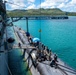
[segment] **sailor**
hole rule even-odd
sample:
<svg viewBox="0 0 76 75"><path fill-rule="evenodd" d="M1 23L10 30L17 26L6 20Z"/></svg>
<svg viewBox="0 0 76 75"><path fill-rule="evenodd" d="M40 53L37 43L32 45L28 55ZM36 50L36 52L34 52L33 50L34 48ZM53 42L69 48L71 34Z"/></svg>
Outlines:
<svg viewBox="0 0 76 75"><path fill-rule="evenodd" d="M44 44L43 50L45 50L45 46Z"/></svg>
<svg viewBox="0 0 76 75"><path fill-rule="evenodd" d="M52 62L50 64L51 67L54 67L55 63L55 60L52 60Z"/></svg>
<svg viewBox="0 0 76 75"><path fill-rule="evenodd" d="M57 58L58 58L56 54L54 54L54 59L57 63L58 62Z"/></svg>
<svg viewBox="0 0 76 75"><path fill-rule="evenodd" d="M44 51L44 60L47 60L47 53L46 49L42 51Z"/></svg>
<svg viewBox="0 0 76 75"><path fill-rule="evenodd" d="M23 59L25 56L26 48L25 50L24 48L23 55Z"/></svg>
<svg viewBox="0 0 76 75"><path fill-rule="evenodd" d="M32 58L35 62L36 58L36 54L35 53L31 53Z"/></svg>
<svg viewBox="0 0 76 75"><path fill-rule="evenodd" d="M19 41L18 46L21 47L21 43Z"/></svg>
<svg viewBox="0 0 76 75"><path fill-rule="evenodd" d="M39 48L39 41L33 43L35 47Z"/></svg>
<svg viewBox="0 0 76 75"><path fill-rule="evenodd" d="M39 62L43 61L44 59L44 54L42 50L38 50L37 54L37 58Z"/></svg>
<svg viewBox="0 0 76 75"><path fill-rule="evenodd" d="M41 52L41 61L44 61L45 59L44 55L44 51L42 49Z"/></svg>
<svg viewBox="0 0 76 75"><path fill-rule="evenodd" d="M51 50L49 50L49 60L50 62L52 58L51 57Z"/></svg>
<svg viewBox="0 0 76 75"><path fill-rule="evenodd" d="M47 50L47 53L49 53L49 51L48 46L46 50Z"/></svg>
<svg viewBox="0 0 76 75"><path fill-rule="evenodd" d="M44 44L42 44L42 48L40 49L44 50Z"/></svg>
<svg viewBox="0 0 76 75"><path fill-rule="evenodd" d="M42 62L41 61L41 55L42 57L41 53L42 55L41 50L39 50L39 57L38 61Z"/></svg>
<svg viewBox="0 0 76 75"><path fill-rule="evenodd" d="M42 44L42 49L44 46L44 44Z"/></svg>
<svg viewBox="0 0 76 75"><path fill-rule="evenodd" d="M57 66L57 61L54 59L53 59L50 64L51 67L55 67L55 69L56 69L58 65Z"/></svg>
<svg viewBox="0 0 76 75"><path fill-rule="evenodd" d="M26 35L29 42L30 33L28 32L26 32Z"/></svg>
<svg viewBox="0 0 76 75"><path fill-rule="evenodd" d="M47 53L46 55L46 50L43 50L44 60L44 62L47 58L46 59Z"/></svg>
<svg viewBox="0 0 76 75"><path fill-rule="evenodd" d="M28 32L26 32L26 36L29 37L30 35L30 33Z"/></svg>
<svg viewBox="0 0 76 75"><path fill-rule="evenodd" d="M33 44L32 37L29 37L29 42L31 46Z"/></svg>
<svg viewBox="0 0 76 75"><path fill-rule="evenodd" d="M46 59L49 60L48 57L48 47L45 47Z"/></svg>
<svg viewBox="0 0 76 75"><path fill-rule="evenodd" d="M35 53L31 53L32 61L33 64L36 69L37 63L37 59L36 61L37 58Z"/></svg>

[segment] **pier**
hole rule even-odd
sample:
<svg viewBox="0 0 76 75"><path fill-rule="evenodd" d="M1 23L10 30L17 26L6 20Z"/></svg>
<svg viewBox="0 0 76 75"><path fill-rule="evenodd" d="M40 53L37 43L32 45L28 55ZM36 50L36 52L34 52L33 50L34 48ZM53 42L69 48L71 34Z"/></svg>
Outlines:
<svg viewBox="0 0 76 75"><path fill-rule="evenodd" d="M13 22L20 20L26 20L28 17L28 20L49 20L58 19L56 20L61 19L68 19L68 16L64 15L59 16L61 15L57 16L49 16L43 15L45 16L42 15L40 16L29 16L17 17L11 17Z"/></svg>

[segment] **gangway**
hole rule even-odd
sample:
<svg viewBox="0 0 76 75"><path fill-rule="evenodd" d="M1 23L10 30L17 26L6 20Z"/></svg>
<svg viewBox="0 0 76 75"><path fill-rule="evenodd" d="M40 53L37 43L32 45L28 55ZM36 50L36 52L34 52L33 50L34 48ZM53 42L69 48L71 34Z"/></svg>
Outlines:
<svg viewBox="0 0 76 75"><path fill-rule="evenodd" d="M14 46L10 46L8 47L14 48L25 49L36 49L36 47L30 46L23 44L20 45L20 46L17 44L12 45Z"/></svg>

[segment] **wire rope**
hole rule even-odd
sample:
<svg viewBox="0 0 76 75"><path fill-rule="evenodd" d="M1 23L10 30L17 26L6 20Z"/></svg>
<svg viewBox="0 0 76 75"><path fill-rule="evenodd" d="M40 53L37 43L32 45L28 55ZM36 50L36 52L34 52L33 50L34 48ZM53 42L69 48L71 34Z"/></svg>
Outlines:
<svg viewBox="0 0 76 75"><path fill-rule="evenodd" d="M18 4L12 3L14 2L5 1L5 3L6 3L18 6L23 8L27 8L25 7L24 7Z"/></svg>
<svg viewBox="0 0 76 75"><path fill-rule="evenodd" d="M9 67L5 58L4 59L5 63L10 74L11 75L13 75Z"/></svg>

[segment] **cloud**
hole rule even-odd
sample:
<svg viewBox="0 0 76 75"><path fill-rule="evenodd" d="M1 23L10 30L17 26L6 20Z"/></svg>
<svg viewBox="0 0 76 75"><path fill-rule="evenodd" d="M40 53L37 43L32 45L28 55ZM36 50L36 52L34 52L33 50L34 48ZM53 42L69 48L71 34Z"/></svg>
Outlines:
<svg viewBox="0 0 76 75"><path fill-rule="evenodd" d="M76 0L45 0L40 3L42 4L37 5L37 0L10 0L12 1L8 0L6 0L15 4L18 4L16 5L10 4L6 5L9 7L7 8L14 9L22 9L22 8L26 9L30 9L41 8L39 7L44 8L59 8L64 11L72 11L76 12ZM21 6L16 6L19 5ZM36 4L35 5L35 3L36 3Z"/></svg>
<svg viewBox="0 0 76 75"><path fill-rule="evenodd" d="M59 8L64 11L72 11L76 12L76 0L44 0L44 2L42 2L39 6L39 7L44 8Z"/></svg>
<svg viewBox="0 0 76 75"><path fill-rule="evenodd" d="M63 8L65 5L65 3L61 3L58 7L59 8Z"/></svg>
<svg viewBox="0 0 76 75"><path fill-rule="evenodd" d="M65 3L69 1L67 0L45 0L45 1L41 3L41 7L44 8L50 8L48 7L52 8L50 7L56 7L63 3Z"/></svg>
<svg viewBox="0 0 76 75"><path fill-rule="evenodd" d="M11 8L13 9L17 9L21 8L26 7L25 2L24 4L24 0L13 0L13 3L16 4L17 4L17 5L12 5ZM19 5L20 6L16 6L18 5Z"/></svg>
<svg viewBox="0 0 76 75"><path fill-rule="evenodd" d="M7 5L11 8L10 9L14 10L12 9L22 9L20 8L24 9L22 8L26 9L28 8L29 9L34 8L36 6L34 4L35 0L10 0L12 1L8 0L6 1L10 2L14 4L9 4Z"/></svg>
<svg viewBox="0 0 76 75"><path fill-rule="evenodd" d="M35 9L36 8L35 4L32 4L30 5L25 9Z"/></svg>
<svg viewBox="0 0 76 75"><path fill-rule="evenodd" d="M36 1L34 0L28 0L26 1L34 3Z"/></svg>
<svg viewBox="0 0 76 75"><path fill-rule="evenodd" d="M76 0L73 0L69 3L73 4L76 4Z"/></svg>
<svg viewBox="0 0 76 75"><path fill-rule="evenodd" d="M10 0L12 1L9 0L7 1L11 3L7 3L8 7L11 9L20 9L27 6L25 4L24 1L25 0Z"/></svg>
<svg viewBox="0 0 76 75"><path fill-rule="evenodd" d="M70 0L69 2L60 4L58 7L59 8L60 8L65 11L74 12L76 12L76 0Z"/></svg>

